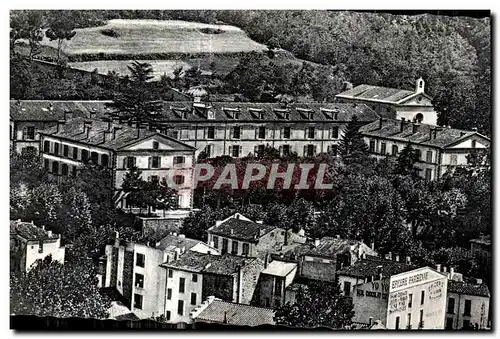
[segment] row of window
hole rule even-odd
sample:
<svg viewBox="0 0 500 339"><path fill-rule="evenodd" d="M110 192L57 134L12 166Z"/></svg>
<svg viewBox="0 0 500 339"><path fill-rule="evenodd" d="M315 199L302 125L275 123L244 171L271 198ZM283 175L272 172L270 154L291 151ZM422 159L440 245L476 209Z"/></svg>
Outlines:
<svg viewBox="0 0 500 339"><path fill-rule="evenodd" d="M372 153L377 153L376 150L376 144L375 140L370 140L369 145L369 151ZM380 154L384 155L388 154L387 151L387 146L386 142L381 142L380 147ZM426 162L431 163L433 162L433 152L429 150L429 151L426 152ZM422 154L421 150L417 149L414 149L415 155L416 160L421 161L422 161ZM392 145L391 154L391 155L396 156L399 154L399 147L396 145Z"/></svg>
<svg viewBox="0 0 500 339"><path fill-rule="evenodd" d="M448 300L447 313L450 314L455 314L455 298L451 298L451 296ZM471 316L471 300L467 299L465 299L464 312L463 316Z"/></svg>
<svg viewBox="0 0 500 339"><path fill-rule="evenodd" d="M143 295L136 293L134 293L134 308L137 309L143 309ZM178 307L177 311L178 315L183 316L184 314L184 300L178 300ZM195 293L191 293L191 305L196 305L197 299L197 294ZM166 320L170 320L171 316L171 312L167 310L167 313Z"/></svg>
<svg viewBox="0 0 500 339"><path fill-rule="evenodd" d="M232 157L239 157L244 155L241 145L232 145L228 147L228 154ZM317 153L317 145L310 144L308 145L304 145L303 150L303 156L310 157L314 157ZM280 156L287 156L291 154L292 150L291 145L279 145ZM254 148L254 155L261 156L264 152L266 145L255 145ZM213 145L207 145L205 151L208 157L213 157ZM337 156L338 145L331 145L333 146L328 146L327 150L328 152L332 151Z"/></svg>
<svg viewBox="0 0 500 339"><path fill-rule="evenodd" d="M90 161L94 163L105 167L109 166L109 154L100 154L94 151L90 152L85 149L81 149L75 146L63 145L59 143L45 140L43 146L43 152L47 154L51 154L64 157L66 158L84 162Z"/></svg>
<svg viewBox="0 0 500 339"><path fill-rule="evenodd" d="M71 175L72 176L76 176L77 170L77 166L75 165L69 165L65 163L60 164L58 161L52 161L52 165L51 165L49 160L48 159L44 159L44 168L50 173L57 175L67 176Z"/></svg>
<svg viewBox="0 0 500 339"><path fill-rule="evenodd" d="M235 240L232 240L231 250L231 254L233 254L237 255L238 253L239 242ZM224 254L224 253L228 253L228 239L226 238L222 238L222 242L221 253ZM249 253L249 244L244 242L242 244L242 255L248 255ZM219 237L217 236L213 236L214 248L219 249Z"/></svg>
<svg viewBox="0 0 500 339"><path fill-rule="evenodd" d="M152 168L154 169L161 168L162 163L161 159L162 160L160 156L152 156L148 158L148 168ZM127 169L131 168L136 166L137 162L137 158L133 156L128 156L123 158L122 168ZM185 157L183 156L174 156L173 159L173 165L176 166L181 166L185 164Z"/></svg>
<svg viewBox="0 0 500 339"><path fill-rule="evenodd" d="M189 134L190 130L182 127L180 131L171 131L174 138L182 140L189 140L190 138ZM264 126L260 126L255 129L255 139L267 139L267 128ZM239 126L235 126L230 128L230 135L231 139L240 139L242 134L242 128ZM315 139L316 135L316 127L307 127L305 130L305 138L310 139ZM211 126L206 128L204 136L205 139L215 139L215 127ZM281 139L291 139L291 127L283 127L281 130ZM329 131L330 135L329 138L334 139L339 139L339 127L332 127Z"/></svg>
<svg viewBox="0 0 500 339"><path fill-rule="evenodd" d="M418 328L421 329L424 327L423 314L424 310L420 310L419 315L419 317ZM412 329L411 320L412 322L412 314L410 313L407 314L406 325L406 329ZM395 328L396 330L400 329L400 318L398 315L395 320Z"/></svg>

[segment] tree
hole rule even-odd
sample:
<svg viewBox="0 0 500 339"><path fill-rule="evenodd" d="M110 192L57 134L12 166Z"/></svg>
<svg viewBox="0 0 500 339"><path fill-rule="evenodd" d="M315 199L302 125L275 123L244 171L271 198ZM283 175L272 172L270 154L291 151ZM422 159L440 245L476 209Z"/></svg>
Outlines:
<svg viewBox="0 0 500 339"><path fill-rule="evenodd" d="M274 318L277 324L306 328L322 327L326 327L334 329L349 329L354 315L352 299L342 296L338 284L333 284L326 282L315 281L307 285L307 287L300 287L295 296L295 301L292 303L289 302L276 308Z"/></svg>
<svg viewBox="0 0 500 339"><path fill-rule="evenodd" d="M49 20L49 26L45 33L47 37L52 41L57 40L58 43L57 48L57 64L60 64L62 47L64 40L70 40L74 37L76 33L75 28L76 24L73 18L72 19L71 11L52 11L51 16Z"/></svg>
<svg viewBox="0 0 500 339"><path fill-rule="evenodd" d="M18 153L13 149L11 147L10 154L10 182L11 186L16 186L22 183L26 185L30 188L37 185L41 182L47 181L47 172L42 165L37 150L33 148L27 148L22 153Z"/></svg>
<svg viewBox="0 0 500 339"><path fill-rule="evenodd" d="M186 218L185 218L181 227L180 232L186 235L186 237L207 241L207 232L208 228L214 226L217 220L222 220L230 215L227 210L217 208L213 208L209 206L205 206L199 211L190 213L190 215Z"/></svg>
<svg viewBox="0 0 500 339"><path fill-rule="evenodd" d="M364 140L362 134L358 131L361 125L358 121L358 117L354 115L349 122L339 144L339 149L340 153L344 159L349 159L361 155L366 155L368 152L368 148Z"/></svg>
<svg viewBox="0 0 500 339"><path fill-rule="evenodd" d="M97 285L96 270L90 261L72 264L68 263L64 265L54 260L50 256L40 260L26 273L11 273L10 282L10 309L12 314L21 315L50 316L59 318L72 317L93 318L102 319L107 318L111 303L109 299L100 294Z"/></svg>
<svg viewBox="0 0 500 339"><path fill-rule="evenodd" d="M43 39L43 34L42 30L43 24L43 11L37 10L29 10L25 11L15 11L11 18L10 25L11 23L11 33L10 31L11 47L13 51L15 42L20 39L24 39L28 40L30 50L29 55L31 61L39 52L40 43Z"/></svg>
<svg viewBox="0 0 500 339"><path fill-rule="evenodd" d="M122 119L136 124L137 129L140 129L142 123L151 121L153 115L161 109L162 102L158 101L160 98L158 94L148 82L153 78L153 69L150 64L134 61L131 65L127 66L131 74L130 81L126 81L121 87L120 93L115 93L113 101L106 105L113 109L112 115L117 115Z"/></svg>
<svg viewBox="0 0 500 339"><path fill-rule="evenodd" d="M92 227L92 214L90 202L85 192L78 190L74 187L72 187L63 194L63 210L60 212L63 219L62 224L63 222L64 227L63 231L65 236L73 241L81 234L89 231Z"/></svg>
<svg viewBox="0 0 500 339"><path fill-rule="evenodd" d="M413 165L418 161L418 156L416 150L415 151L410 143L408 143L398 156L397 161L395 168L395 174L406 176L418 177L418 173L419 169Z"/></svg>
<svg viewBox="0 0 500 339"><path fill-rule="evenodd" d="M270 58L274 58L275 54L275 51L281 48L280 46L279 39L276 37L272 37L267 41L268 55Z"/></svg>

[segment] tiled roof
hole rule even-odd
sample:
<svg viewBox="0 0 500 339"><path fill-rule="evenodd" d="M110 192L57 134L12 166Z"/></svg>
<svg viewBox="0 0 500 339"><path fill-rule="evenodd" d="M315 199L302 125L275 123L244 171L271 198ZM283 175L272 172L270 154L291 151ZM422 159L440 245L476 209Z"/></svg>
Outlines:
<svg viewBox="0 0 500 339"><path fill-rule="evenodd" d="M412 270L416 268L415 266L406 264L406 263L370 256L366 256L366 259L360 259L355 263L349 266L347 266L337 271L337 275L356 277L363 278L377 275L377 267L381 265L381 272L384 277L388 277L397 274Z"/></svg>
<svg viewBox="0 0 500 339"><path fill-rule="evenodd" d="M196 272L200 272L204 269L207 264L212 262L216 256L201 253L192 251L187 251L180 255L178 259L170 262L163 263L161 266L164 267L183 270Z"/></svg>
<svg viewBox="0 0 500 339"><path fill-rule="evenodd" d="M16 221L12 220L10 222L10 234L19 236L27 240L32 240L36 241L54 239L58 239L60 235L54 234L49 237L47 232L40 227L39 227L29 222Z"/></svg>
<svg viewBox="0 0 500 339"><path fill-rule="evenodd" d="M369 124L365 125L360 128L360 132L364 135L391 139L405 142L409 142L436 147L446 147L462 139L475 135L485 139L489 142L488 138L476 132L450 128L439 127L435 138L430 139L430 130L435 128L438 126L423 124L419 124L417 132L413 133L413 123L408 122L407 121L402 133L401 128L402 120L386 119L382 121L382 129L379 128L379 121L373 122Z"/></svg>
<svg viewBox="0 0 500 339"><path fill-rule="evenodd" d="M354 250L358 248L362 243L362 242L355 240L346 239L330 237L325 237L320 240L320 244L316 247L310 243L311 249L304 254L311 255L316 255L329 257L333 257L337 254L346 252L351 250L351 247L354 247Z"/></svg>
<svg viewBox="0 0 500 339"><path fill-rule="evenodd" d="M229 254L224 254L219 256L211 256L209 263L202 271L205 273L217 274L222 275L231 275L237 272L237 267L242 267L258 259L238 256L233 255Z"/></svg>
<svg viewBox="0 0 500 339"><path fill-rule="evenodd" d="M276 228L276 226L273 226L235 218L232 218L227 220L221 224L210 229L210 233L240 240L252 242L256 242L259 238L268 233Z"/></svg>
<svg viewBox="0 0 500 339"><path fill-rule="evenodd" d="M93 145L109 149L118 150L126 146L144 139L157 135L167 139L176 144L182 149L194 150L193 147L174 139L154 131L150 131L143 128L139 129L122 124L116 124L96 119L74 118L66 121L61 126L59 132L56 133L42 132L42 134L49 134L54 137L59 137L82 143ZM106 131L112 132L115 127L120 127L117 131L114 139L105 139ZM86 121L90 127L88 134L85 131L85 125Z"/></svg>
<svg viewBox="0 0 500 339"><path fill-rule="evenodd" d="M131 312L126 314L120 315L115 317L114 320L119 321L137 321L141 319L133 313Z"/></svg>
<svg viewBox="0 0 500 339"><path fill-rule="evenodd" d="M65 112L69 113L73 113L73 117L90 118L92 113L96 113L96 116L101 115L108 110L105 109L105 105L106 101L62 101L52 100L48 101L44 100L10 100L10 116L13 121L52 121L63 120L65 117Z"/></svg>
<svg viewBox="0 0 500 339"><path fill-rule="evenodd" d="M177 235L168 235L161 239L156 247L157 248L165 251L172 250L176 248L184 248L186 251L192 248L202 241L194 239L184 237Z"/></svg>
<svg viewBox="0 0 500 339"><path fill-rule="evenodd" d="M343 92L335 96L337 97L364 100L367 101L384 101L396 104L408 97L416 93L414 91L399 89L377 86L362 84L351 89Z"/></svg>
<svg viewBox="0 0 500 339"><path fill-rule="evenodd" d="M162 101L162 108L155 116L154 120L168 125L170 122L209 121L219 122L224 121L276 121L305 122L332 121L347 122L351 119L355 114L360 122L370 122L378 119L378 114L367 106L363 104L341 103L304 103L292 104L285 108L279 103L218 102L202 103L196 103L184 101ZM113 109L105 106L110 101L52 101L34 100L18 101L12 100L10 105L11 117L15 121L30 120L53 121L64 119L64 112L73 112L75 117L91 117L92 111L97 118L113 113ZM239 119L235 120L232 116L234 112L239 112ZM213 119L207 120L208 116L213 114ZM309 120L309 113L313 113L312 118ZM289 116L287 121L284 117ZM52 109L49 108L52 103Z"/></svg>
<svg viewBox="0 0 500 339"><path fill-rule="evenodd" d="M275 260L268 264L267 268L262 271L262 273L270 275L284 277L286 276L295 269L297 268L297 263L292 263Z"/></svg>
<svg viewBox="0 0 500 339"><path fill-rule="evenodd" d="M238 304L215 300L206 307L196 318L197 321L203 321L219 323L224 323L241 326L256 326L268 324L274 325L275 323L273 319L274 315L274 311L269 308L256 307L242 304Z"/></svg>
<svg viewBox="0 0 500 339"><path fill-rule="evenodd" d="M487 285L481 284L482 285L477 285L465 282L461 282L452 280L448 280L448 292L470 295L489 297L490 293Z"/></svg>

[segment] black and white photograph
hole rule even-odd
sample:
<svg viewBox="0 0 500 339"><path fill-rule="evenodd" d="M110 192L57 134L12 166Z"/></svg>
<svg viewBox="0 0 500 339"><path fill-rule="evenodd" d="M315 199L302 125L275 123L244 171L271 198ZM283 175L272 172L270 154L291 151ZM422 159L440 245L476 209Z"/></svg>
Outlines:
<svg viewBox="0 0 500 339"><path fill-rule="evenodd" d="M151 330L193 332L222 331L340 331L347 332L490 331L493 326L492 89L492 13L488 10L400 10L140 9L133 9L9 9L9 19L9 90L9 147L10 245L9 314L11 330Z"/></svg>

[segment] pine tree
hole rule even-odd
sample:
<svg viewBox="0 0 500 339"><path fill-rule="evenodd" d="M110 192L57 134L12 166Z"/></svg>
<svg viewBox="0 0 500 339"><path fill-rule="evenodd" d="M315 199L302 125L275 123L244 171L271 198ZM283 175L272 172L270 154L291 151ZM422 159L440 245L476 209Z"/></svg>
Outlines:
<svg viewBox="0 0 500 339"><path fill-rule="evenodd" d="M418 159L417 153L409 142L406 147L401 151L398 157L395 169L395 174L403 175L404 176L409 175L414 177L418 176L419 169L414 166Z"/></svg>
<svg viewBox="0 0 500 339"><path fill-rule="evenodd" d="M339 144L339 149L340 153L344 159L361 155L366 155L368 152L368 148L359 129L361 125L358 121L357 116L354 115L351 120L348 124L345 132Z"/></svg>

